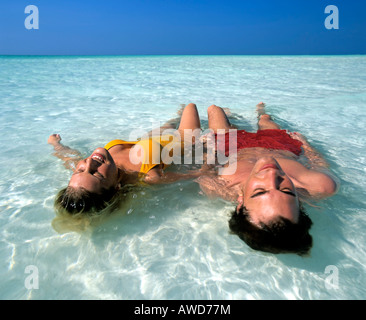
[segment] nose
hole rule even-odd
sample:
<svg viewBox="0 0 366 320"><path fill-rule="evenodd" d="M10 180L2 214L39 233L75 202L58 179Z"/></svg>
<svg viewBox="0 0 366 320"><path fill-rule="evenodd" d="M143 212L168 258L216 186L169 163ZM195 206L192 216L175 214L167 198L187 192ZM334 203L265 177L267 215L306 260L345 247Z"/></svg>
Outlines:
<svg viewBox="0 0 366 320"><path fill-rule="evenodd" d="M265 171L265 176L271 188L278 189L281 183L284 179L284 172L281 170L270 169Z"/></svg>
<svg viewBox="0 0 366 320"><path fill-rule="evenodd" d="M98 167L97 162L90 158L87 158L85 162L85 171L89 173L92 173L96 171Z"/></svg>

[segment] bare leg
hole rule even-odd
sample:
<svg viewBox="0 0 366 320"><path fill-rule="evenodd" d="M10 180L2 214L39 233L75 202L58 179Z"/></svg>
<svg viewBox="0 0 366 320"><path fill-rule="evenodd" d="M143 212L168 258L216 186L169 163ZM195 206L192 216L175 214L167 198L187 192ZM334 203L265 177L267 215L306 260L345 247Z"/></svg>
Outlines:
<svg viewBox="0 0 366 320"><path fill-rule="evenodd" d="M270 115L266 114L265 109L265 104L262 102L257 105L258 119L259 119L258 124L258 130L275 129L280 129L280 126L273 121Z"/></svg>
<svg viewBox="0 0 366 320"><path fill-rule="evenodd" d="M196 105L192 103L189 103L184 109L181 116L181 119L178 130L182 133L185 129L190 129L192 130L201 128L200 122L200 118L198 113Z"/></svg>
<svg viewBox="0 0 366 320"><path fill-rule="evenodd" d="M162 130L169 129L177 129L179 123L180 123L184 109L185 109L185 105L183 104L181 104L181 107L177 112L178 117L176 118L171 119L166 122L166 123L161 126Z"/></svg>
<svg viewBox="0 0 366 320"><path fill-rule="evenodd" d="M159 127L152 130L147 133L148 137L149 136L160 134L161 135L165 130L170 129L176 130L181 120L184 109L184 105L181 105L181 107L177 112L178 117L177 118L173 118L169 120Z"/></svg>
<svg viewBox="0 0 366 320"><path fill-rule="evenodd" d="M219 129L223 129L227 130L235 128L234 127L230 122L225 112L222 108L215 105L211 105L208 109L207 111L208 115L209 127L211 129L215 132Z"/></svg>

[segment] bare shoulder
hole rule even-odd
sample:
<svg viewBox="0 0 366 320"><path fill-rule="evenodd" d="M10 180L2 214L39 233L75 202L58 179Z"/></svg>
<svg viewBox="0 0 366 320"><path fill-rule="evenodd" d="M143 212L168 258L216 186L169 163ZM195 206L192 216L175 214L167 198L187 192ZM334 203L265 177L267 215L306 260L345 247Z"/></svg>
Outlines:
<svg viewBox="0 0 366 320"><path fill-rule="evenodd" d="M153 168L144 176L144 182L150 184L156 184L160 182L162 175L162 170L160 166L157 166Z"/></svg>

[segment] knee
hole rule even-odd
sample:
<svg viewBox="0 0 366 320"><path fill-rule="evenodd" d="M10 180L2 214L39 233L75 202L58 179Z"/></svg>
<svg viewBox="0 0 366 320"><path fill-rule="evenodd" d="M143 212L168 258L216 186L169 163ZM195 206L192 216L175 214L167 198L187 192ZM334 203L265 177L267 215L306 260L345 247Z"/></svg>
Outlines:
<svg viewBox="0 0 366 320"><path fill-rule="evenodd" d="M192 103L189 103L186 107L186 108L190 108L197 109L196 104Z"/></svg>
<svg viewBox="0 0 366 320"><path fill-rule="evenodd" d="M217 111L217 110L221 109L221 108L215 105L210 105L212 106L208 107L207 112L209 114L211 114Z"/></svg>
<svg viewBox="0 0 366 320"><path fill-rule="evenodd" d="M197 110L196 104L192 103L188 103L190 104L187 104L183 111L183 113L188 113L197 112L195 113L199 112Z"/></svg>
<svg viewBox="0 0 366 320"><path fill-rule="evenodd" d="M259 119L261 120L259 121L270 121L271 120L271 116L267 114L262 114L264 115L260 115Z"/></svg>

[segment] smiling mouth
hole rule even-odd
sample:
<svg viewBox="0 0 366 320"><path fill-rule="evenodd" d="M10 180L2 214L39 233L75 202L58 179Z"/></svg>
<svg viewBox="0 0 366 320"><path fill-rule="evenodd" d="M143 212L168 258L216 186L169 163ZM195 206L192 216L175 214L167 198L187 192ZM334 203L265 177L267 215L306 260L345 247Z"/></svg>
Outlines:
<svg viewBox="0 0 366 320"><path fill-rule="evenodd" d="M105 161L105 157L102 155L98 153L93 153L91 157L92 159L102 163L106 162Z"/></svg>

